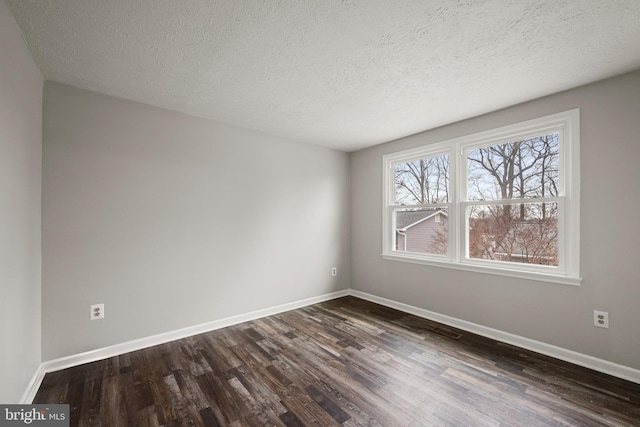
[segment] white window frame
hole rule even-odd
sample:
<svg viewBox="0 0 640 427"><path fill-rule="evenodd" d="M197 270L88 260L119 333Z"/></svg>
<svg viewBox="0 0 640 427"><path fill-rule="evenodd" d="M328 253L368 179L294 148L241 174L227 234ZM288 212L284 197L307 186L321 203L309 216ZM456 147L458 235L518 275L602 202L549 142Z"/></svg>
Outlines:
<svg viewBox="0 0 640 427"><path fill-rule="evenodd" d="M383 259L407 262L549 282L573 285L580 285L580 179L580 136L579 109L574 109L507 126L389 154L383 156ZM472 259L467 256L466 215L466 207L475 204L487 204L487 202L472 202L466 200L467 184L466 152L470 149L507 142L552 132L559 132L559 177L560 185L557 197L541 199L509 199L509 203L516 203L520 200L531 202L558 202L558 244L559 266L550 266ZM429 207L447 207L449 235L449 255L435 255L403 252L395 250L395 239L394 214L396 210L409 207L395 204L394 164L448 153L450 161L450 174L449 203L422 205L410 205L411 208Z"/></svg>

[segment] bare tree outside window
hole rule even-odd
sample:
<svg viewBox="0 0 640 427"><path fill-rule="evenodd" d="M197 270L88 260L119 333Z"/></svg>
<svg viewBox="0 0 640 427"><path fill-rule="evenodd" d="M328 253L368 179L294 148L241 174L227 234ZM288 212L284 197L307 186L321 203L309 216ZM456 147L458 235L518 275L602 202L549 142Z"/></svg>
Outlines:
<svg viewBox="0 0 640 427"><path fill-rule="evenodd" d="M447 209L440 204L449 202L450 168L448 155L444 154L439 156L427 157L400 163L394 164L394 196L395 204L408 207L396 211L394 223L395 231L395 250L441 255L447 255L448 245L448 218Z"/></svg>
<svg viewBox="0 0 640 427"><path fill-rule="evenodd" d="M559 162L558 132L526 139L469 150L467 154L467 201L505 201L501 204L475 204L469 207L467 212L468 224L469 258L475 258L558 266L558 226L557 221L558 207L556 202L541 202L523 203L527 199L542 199L558 196L559 180L558 160Z"/></svg>
<svg viewBox="0 0 640 427"><path fill-rule="evenodd" d="M449 201L449 184L450 180L449 171L449 155L442 155L435 157L431 157L395 164L394 171L395 193L395 203L403 205L427 204L436 203L445 203Z"/></svg>

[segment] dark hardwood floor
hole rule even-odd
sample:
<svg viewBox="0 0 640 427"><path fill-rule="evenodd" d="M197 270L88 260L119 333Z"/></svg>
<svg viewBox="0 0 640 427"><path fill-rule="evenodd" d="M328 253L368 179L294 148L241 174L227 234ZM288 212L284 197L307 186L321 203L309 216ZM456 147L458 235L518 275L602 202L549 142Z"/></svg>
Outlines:
<svg viewBox="0 0 640 427"><path fill-rule="evenodd" d="M72 425L91 426L333 426L636 426L640 425L640 385L632 383L452 328L352 297L345 297L61 371L46 375L33 403L69 403Z"/></svg>

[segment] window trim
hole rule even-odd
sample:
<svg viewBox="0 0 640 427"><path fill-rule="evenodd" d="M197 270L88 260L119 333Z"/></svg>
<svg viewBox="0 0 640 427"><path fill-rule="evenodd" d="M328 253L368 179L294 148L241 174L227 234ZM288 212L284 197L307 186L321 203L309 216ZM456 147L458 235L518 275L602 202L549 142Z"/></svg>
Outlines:
<svg viewBox="0 0 640 427"><path fill-rule="evenodd" d="M579 261L580 239L580 110L577 108L497 128L384 155L382 159L383 172L382 259L398 261L540 281L579 286L581 281ZM466 233L462 232L466 223L465 208L474 203L463 199L466 195L466 153L469 149L502 143L555 131L560 131L559 151L560 187L558 196L546 198L558 203L558 207L563 214L559 215L558 249L560 254L559 266L555 267L473 259L466 258ZM394 228L391 223L393 212L400 205L395 205L394 164L423 157L431 157L448 153L450 161L450 202L425 206L432 207L438 205L447 207L449 230L449 255L434 255L394 251ZM508 199L510 203L538 201L525 199ZM413 207L421 207L426 205L409 205Z"/></svg>

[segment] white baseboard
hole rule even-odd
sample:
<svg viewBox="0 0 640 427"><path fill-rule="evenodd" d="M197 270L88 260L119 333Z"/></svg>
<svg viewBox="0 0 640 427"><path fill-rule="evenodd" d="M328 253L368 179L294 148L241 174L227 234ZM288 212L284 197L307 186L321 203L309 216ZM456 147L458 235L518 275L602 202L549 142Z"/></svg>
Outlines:
<svg viewBox="0 0 640 427"><path fill-rule="evenodd" d="M126 342L90 351L42 362L34 375L21 399L21 404L29 404L33 401L46 373L52 372L111 357L180 339L268 316L345 296L349 295L349 290L342 290L310 298L250 312L218 320L176 330Z"/></svg>
<svg viewBox="0 0 640 427"><path fill-rule="evenodd" d="M584 367L636 383L640 385L640 370L625 366L559 347L484 326L399 302L351 289L350 295L437 322L499 341L549 356Z"/></svg>
<svg viewBox="0 0 640 427"><path fill-rule="evenodd" d="M27 404L32 402L43 380L46 373L52 372L107 358L199 334L314 304L349 295L376 303L427 319L536 352L640 384L640 370L629 367L509 333L388 299L350 289L335 292L251 312L160 334L43 362L34 375L23 395L20 403Z"/></svg>
<svg viewBox="0 0 640 427"><path fill-rule="evenodd" d="M18 404L31 404L43 380L46 373L43 368L43 364L40 364L33 376L21 398Z"/></svg>

